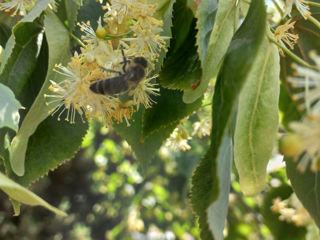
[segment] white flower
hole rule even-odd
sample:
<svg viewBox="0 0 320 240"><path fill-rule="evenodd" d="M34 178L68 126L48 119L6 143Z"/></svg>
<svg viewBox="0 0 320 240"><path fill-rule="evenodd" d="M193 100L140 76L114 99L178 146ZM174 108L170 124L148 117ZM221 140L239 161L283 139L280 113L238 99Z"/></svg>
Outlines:
<svg viewBox="0 0 320 240"><path fill-rule="evenodd" d="M286 0L286 8L284 13L284 17L288 16L287 15L291 17L291 13L293 5L294 4L303 17L306 19L311 15L309 6L307 5L305 0Z"/></svg>
<svg viewBox="0 0 320 240"><path fill-rule="evenodd" d="M133 96L133 100L135 105L137 106L137 110L139 110L139 109L140 104L144 104L145 108L150 108L154 102L156 101L152 100L151 95L159 96L160 89L155 87L158 85L154 83L151 83L152 80L158 77L158 75L154 75L153 77L146 78L139 83L137 87L129 92L129 96Z"/></svg>
<svg viewBox="0 0 320 240"><path fill-rule="evenodd" d="M12 0L12 1L0 3L0 10L9 11L15 9L11 16L13 16L17 14L24 15L26 15L26 9L30 8L32 5L32 1L30 0Z"/></svg>
<svg viewBox="0 0 320 240"><path fill-rule="evenodd" d="M295 22L291 22L291 19L289 19L286 23L277 27L274 33L274 37L276 41L282 44L287 44L292 50L298 39L298 36L299 35L290 33L289 30L294 28L294 26Z"/></svg>
<svg viewBox="0 0 320 240"><path fill-rule="evenodd" d="M272 200L272 204L271 209L274 213L280 213L279 220L284 221L291 223L291 222L298 226L298 227L307 225L310 221L311 220L310 216L297 197L293 192L289 198L285 200L281 200L280 196Z"/></svg>
<svg viewBox="0 0 320 240"><path fill-rule="evenodd" d="M311 161L311 167L310 165L311 170L315 172L319 170L320 164L319 165L320 155L320 112L316 115L312 115L310 114L305 117L302 122L291 122L289 125L295 134L299 136L301 140L299 148L301 149L301 153L294 159L299 159L299 163L297 167L303 173Z"/></svg>
<svg viewBox="0 0 320 240"><path fill-rule="evenodd" d="M193 127L194 131L193 131L192 135L196 135L200 138L204 137L205 136L209 136L211 132L211 116L209 115L205 116L201 116L203 117L198 121L194 123L193 122Z"/></svg>
<svg viewBox="0 0 320 240"><path fill-rule="evenodd" d="M165 146L170 148L174 151L178 151L178 149L181 149L182 151L186 151L191 149L191 147L188 143L188 140L191 139L187 130L183 125L179 124L174 130L173 132L167 140Z"/></svg>
<svg viewBox="0 0 320 240"><path fill-rule="evenodd" d="M313 70L311 69L294 64L295 72L296 77L290 77L289 81L294 88L304 88L304 91L300 91L300 92L293 95L293 99L297 101L299 100L303 100L303 103L299 105L301 109L307 109L308 112L315 113L319 112L320 108L320 71ZM310 56L316 64L316 66L320 68L320 57L312 51L310 54Z"/></svg>

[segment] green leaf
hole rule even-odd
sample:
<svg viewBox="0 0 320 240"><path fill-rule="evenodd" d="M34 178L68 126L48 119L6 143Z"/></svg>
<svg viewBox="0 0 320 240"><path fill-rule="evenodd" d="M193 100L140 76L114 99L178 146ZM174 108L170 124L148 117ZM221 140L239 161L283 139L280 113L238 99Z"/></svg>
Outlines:
<svg viewBox="0 0 320 240"><path fill-rule="evenodd" d="M283 85L285 84L281 84L280 87L280 96L279 103L280 117L282 125L288 130L289 130L289 123L292 121L296 121L302 118L302 113L298 111L296 102L294 102L289 93L290 89L288 89Z"/></svg>
<svg viewBox="0 0 320 240"><path fill-rule="evenodd" d="M46 9L50 3L54 1L55 0L38 0L36 3L27 15L21 20L20 20L18 24L14 26L13 31L13 33L20 33L19 29L23 28L23 25L27 23L31 23L35 21ZM2 60L0 68L0 74L2 74L2 72L16 46L16 40L14 34L13 34L9 39L6 45L5 50L3 54ZM24 41L24 38L20 40Z"/></svg>
<svg viewBox="0 0 320 240"><path fill-rule="evenodd" d="M50 84L49 80L60 81L56 79L60 76L52 71L55 64L68 60L69 52L69 41L68 32L59 20L52 12L48 11L45 20L45 26L47 39L49 47L49 64L47 77L36 99L25 117L17 134L13 140L12 140L10 152L10 161L12 169L18 176L22 176L24 173L25 155L29 138L35 131L40 123L49 115L49 111L55 106L47 106L45 103L44 95L48 90Z"/></svg>
<svg viewBox="0 0 320 240"><path fill-rule="evenodd" d="M187 89L191 89L193 85L198 81L200 81L201 74L200 63L197 51L197 47L195 45L196 37L195 20L193 17L192 11L186 6L186 1L180 0L174 4L173 34L173 37L171 41L169 50L160 74L160 82L163 87L171 89L178 89L182 90Z"/></svg>
<svg viewBox="0 0 320 240"><path fill-rule="evenodd" d="M234 139L234 156L235 164L239 174L240 186L243 193L248 196L256 195L264 189L266 182L266 169L274 144L278 130L278 105L280 88L279 84L280 66L278 48L268 40L265 35L262 45L259 49L259 53L255 60L239 98L239 103L235 134Z"/></svg>
<svg viewBox="0 0 320 240"><path fill-rule="evenodd" d="M201 38L202 30L203 29L207 28L207 22L201 21L200 14L198 24L199 33L198 37L199 51L201 53L201 51L205 51L206 54L201 54L201 63L203 70L202 80L201 78L200 84L197 88L193 89L186 90L184 94L183 99L186 103L192 102L199 98L206 90L211 79L214 79L218 72L219 66L228 48L229 44L236 29L236 20L237 4L236 6L237 0L225 0L219 2L217 13L216 17L214 21L214 26L211 34L207 36L208 41L205 45L206 47L201 47L205 44L200 43L204 40ZM202 11L203 5L206 5L208 1L201 1L199 7L199 13ZM210 6L213 7L216 3L210 3Z"/></svg>
<svg viewBox="0 0 320 240"><path fill-rule="evenodd" d="M142 141L149 135L160 128L169 125L174 122L178 122L182 119L189 115L201 106L202 98L191 104L185 104L182 100L182 92L175 90L170 90L162 88L160 90L160 96L154 98L156 104L151 108L146 110L144 114L143 120L142 135Z"/></svg>
<svg viewBox="0 0 320 240"><path fill-rule="evenodd" d="M272 201L278 197L284 200L290 197L293 192L290 186L286 185L282 185L276 188L271 188L265 195L263 200L263 204L261 209L261 213L263 217L264 221L266 225L270 230L275 240L301 240L305 239L306 231L305 227L298 227L291 223L286 222L288 221L283 221L279 220L280 213L274 213L271 209L273 203Z"/></svg>
<svg viewBox="0 0 320 240"><path fill-rule="evenodd" d="M304 173L297 170L298 161L295 162L292 158L285 158L287 175L290 180L293 189L299 199L303 205L309 213L319 228L320 228L320 187L319 189L320 183L320 172L311 172L309 165L306 169Z"/></svg>
<svg viewBox="0 0 320 240"><path fill-rule="evenodd" d="M17 97L19 99L20 94L23 94L24 89L31 75L35 68L42 44L43 35L44 34L40 32L44 30L39 20L38 20L33 23L26 22L28 23L19 24L14 28L13 33L15 40L15 45L12 51L11 55L6 64L2 72L1 77L1 82L10 87ZM2 66L4 66L4 61Z"/></svg>
<svg viewBox="0 0 320 240"><path fill-rule="evenodd" d="M1 173L0 174L0 186L1 190L5 192L11 198L22 203L27 204L33 206L42 206L53 212L58 215L62 216L66 216L68 215L64 212L56 208L49 204L41 198L27 189L16 183Z"/></svg>
<svg viewBox="0 0 320 240"><path fill-rule="evenodd" d="M25 159L25 174L21 177L16 176L13 172L10 171L9 177L24 186L28 186L39 179L41 177L48 174L49 170L53 170L66 161L72 158L72 157L79 149L81 145L82 139L86 133L88 127L87 124L83 124L79 116L77 116L76 121L78 123L72 125L68 122L64 121L57 121L57 119L53 117L49 117L39 125L36 131L29 139ZM7 165L7 170L10 168Z"/></svg>
<svg viewBox="0 0 320 240"><path fill-rule="evenodd" d="M66 11L66 12L68 20L68 24L70 32L71 32L74 30L76 23L78 14L78 10L79 10L82 4L82 0L66 0L65 2L64 0Z"/></svg>
<svg viewBox="0 0 320 240"><path fill-rule="evenodd" d="M135 154L138 161L140 161L144 170L147 165L152 159L155 153L161 146L164 140L169 137L171 133L174 129L178 123L178 121L172 122L166 126L160 127L155 131L146 137L143 142L141 140L142 136L142 118L144 110L141 109L139 112L135 113L132 117L133 121L130 127L127 127L125 123L112 126L118 134L124 139L128 142Z"/></svg>
<svg viewBox="0 0 320 240"><path fill-rule="evenodd" d="M202 0L199 4L197 10L197 14L198 18L197 25L198 32L197 37L197 42L200 59L202 63L203 63L206 57L209 41L213 26L214 26L217 11L218 7L218 1L216 0ZM224 2L226 1L221 1Z"/></svg>
<svg viewBox="0 0 320 240"><path fill-rule="evenodd" d="M16 100L14 95L12 91L7 87L4 85L0 83L0 128L4 127L8 127L16 131L18 130L18 127L20 116L18 111L21 107L20 102Z"/></svg>
<svg viewBox="0 0 320 240"><path fill-rule="evenodd" d="M155 1L158 5L157 11L155 14L159 19L163 20L163 26L162 28L163 30L161 34L163 36L170 38L172 35L171 31L172 23L173 6L175 2L175 0L162 0L160 1ZM159 73L165 57L166 55L166 50L165 52L164 49L159 53L160 56L157 63L155 67L155 73ZM167 47L169 47L171 41L167 40L166 39ZM165 3L160 7L161 2Z"/></svg>
<svg viewBox="0 0 320 240"><path fill-rule="evenodd" d="M11 34L11 30L8 26L1 22L0 23L0 47L1 45L4 49L6 43L8 40Z"/></svg>
<svg viewBox="0 0 320 240"><path fill-rule="evenodd" d="M172 34L173 36L171 40L174 43L171 46L173 52L180 48L181 46L186 40L190 31L194 29L195 27L193 23L194 18L192 10L187 6L187 1L185 0L177 0L173 6L173 19Z"/></svg>
<svg viewBox="0 0 320 240"><path fill-rule="evenodd" d="M209 227L215 239L220 240L224 239L223 235L223 231L225 226L227 216L228 208L229 197L231 176L231 170L233 155L233 149L232 138L228 133L224 138L222 142L221 149L221 153L218 157L217 163L218 163L217 169L220 194L218 198L214 203L209 206L208 211L208 219Z"/></svg>
<svg viewBox="0 0 320 240"><path fill-rule="evenodd" d="M160 82L161 86L171 89L181 89L179 90L191 89L197 81L200 81L201 74L200 63L198 56L197 50L195 45L195 31L193 24L191 29L187 38L180 48L174 51L169 50L168 55L164 63L162 70L160 74Z"/></svg>
<svg viewBox="0 0 320 240"><path fill-rule="evenodd" d="M207 215L207 211L210 205L216 201L219 195L219 186L217 172L217 160L222 153L221 148L222 142L229 126L232 117L235 111L239 94L246 80L248 74L257 54L265 33L266 15L265 8L263 0L254 0L251 4L248 14L241 26L236 33L231 43L217 79L217 83L215 87L215 93L213 98L212 115L212 121L211 144L209 149L205 156L201 161L196 169L192 178L191 201L193 208L199 217L199 222L202 239L213 239L208 228Z"/></svg>

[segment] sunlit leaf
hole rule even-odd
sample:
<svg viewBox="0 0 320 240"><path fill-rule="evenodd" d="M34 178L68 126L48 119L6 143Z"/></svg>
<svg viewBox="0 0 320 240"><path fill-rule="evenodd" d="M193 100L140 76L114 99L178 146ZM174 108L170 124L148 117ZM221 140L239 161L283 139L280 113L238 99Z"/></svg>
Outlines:
<svg viewBox="0 0 320 240"><path fill-rule="evenodd" d="M219 1L217 13L214 24L212 32L203 39L201 39L202 29L211 25L206 22L202 23L201 18L199 18L198 25L199 32L198 37L199 52L204 51L206 53L200 54L201 58L201 63L203 70L203 74L199 85L194 89L189 89L185 91L183 99L187 103L193 102L203 94L206 90L211 79L212 79L217 75L219 66L227 50L237 26L236 22L237 0L225 0L223 1ZM212 9L215 5L215 2L209 1L201 1L199 7L200 12L204 5L209 4ZM204 48L201 43L201 42L205 40Z"/></svg>
<svg viewBox="0 0 320 240"><path fill-rule="evenodd" d="M227 134L224 138L222 142L221 149L221 153L218 157L217 164L218 164L217 168L219 183L220 194L218 198L214 203L209 206L208 211L208 221L209 227L215 239L220 240L224 239L223 233L225 226L228 210L228 205L230 189L231 175L231 169L233 157L233 147L231 135Z"/></svg>
<svg viewBox="0 0 320 240"><path fill-rule="evenodd" d="M68 215L64 212L52 206L32 192L18 184L13 181L5 176L4 174L0 173L0 189L3 191L11 198L22 203L33 206L42 206L53 212L58 215L62 216L66 216Z"/></svg>
<svg viewBox="0 0 320 240"><path fill-rule="evenodd" d="M14 26L13 31L13 33L19 34L23 34L27 33L25 32L20 33L19 29L23 29L23 25L28 24L30 27L30 23L34 22L47 8L49 4L53 2L55 0L40 0L36 2L36 3L27 15L21 20L20 20L18 24ZM15 34L13 34L9 39L6 45L1 64L0 69L0 74L2 74L2 72L7 62L11 57L12 52L14 51L16 47L21 48L16 40ZM31 28L38 28L40 27L35 24L34 26L31 26ZM20 39L24 41L29 39Z"/></svg>
<svg viewBox="0 0 320 240"><path fill-rule="evenodd" d="M247 77L246 82L240 95L235 134L234 139L234 160L239 174L241 190L246 195L253 195L257 194L264 189L266 182L266 169L277 134L278 130L278 110L279 92L280 88L279 83L280 68L279 61L279 55L277 47L268 40L265 36L251 70Z"/></svg>
<svg viewBox="0 0 320 240"><path fill-rule="evenodd" d="M191 200L192 206L199 217L199 223L201 231L201 235L202 239L213 239L208 227L207 216L207 211L210 205L216 201L219 195L219 185L217 173L217 160L222 153L221 148L222 142L229 126L233 115L236 109L238 97L257 54L262 41L265 30L266 17L264 1L260 0L256 0L251 3L250 9L246 18L234 37L229 48L217 80L213 101L212 112L212 121L213 123L211 137L211 145L208 151L196 169L192 178L192 187Z"/></svg>
<svg viewBox="0 0 320 240"><path fill-rule="evenodd" d="M12 91L7 87L4 85L0 83L0 128L4 127L8 127L16 131L18 130L18 125L20 117L19 113L18 111L21 107L20 103L16 100L14 95Z"/></svg>

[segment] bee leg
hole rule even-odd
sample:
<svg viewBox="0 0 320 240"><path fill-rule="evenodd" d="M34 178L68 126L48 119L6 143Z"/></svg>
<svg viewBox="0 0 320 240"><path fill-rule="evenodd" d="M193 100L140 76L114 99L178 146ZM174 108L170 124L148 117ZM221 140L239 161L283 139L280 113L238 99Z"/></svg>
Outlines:
<svg viewBox="0 0 320 240"><path fill-rule="evenodd" d="M129 62L125 56L123 49L121 47L121 50L123 58L123 67L122 67L124 74L126 71L126 66L128 62Z"/></svg>
<svg viewBox="0 0 320 240"><path fill-rule="evenodd" d="M114 70L110 69L107 69L103 67L100 67L102 70L113 73L117 73L117 74L121 75L124 74L119 71Z"/></svg>

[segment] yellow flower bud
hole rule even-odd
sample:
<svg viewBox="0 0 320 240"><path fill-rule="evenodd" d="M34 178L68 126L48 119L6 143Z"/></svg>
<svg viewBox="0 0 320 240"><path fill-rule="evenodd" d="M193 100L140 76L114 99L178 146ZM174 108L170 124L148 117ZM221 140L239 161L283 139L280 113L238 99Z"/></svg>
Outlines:
<svg viewBox="0 0 320 240"><path fill-rule="evenodd" d="M302 145L302 139L299 135L295 134L290 134L283 136L280 140L279 149L280 147L280 152L284 155L290 157L295 156L301 152L303 148Z"/></svg>

